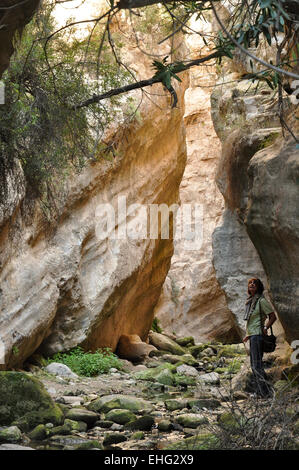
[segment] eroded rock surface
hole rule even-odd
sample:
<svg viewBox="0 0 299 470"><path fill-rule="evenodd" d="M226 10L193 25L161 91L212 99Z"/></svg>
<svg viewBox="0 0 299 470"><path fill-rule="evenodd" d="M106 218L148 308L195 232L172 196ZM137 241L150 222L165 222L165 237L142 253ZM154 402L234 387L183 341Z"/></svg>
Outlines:
<svg viewBox="0 0 299 470"><path fill-rule="evenodd" d="M140 110L140 119L119 129L107 130L108 137L117 141L117 156L110 161L101 158L85 167L80 175L70 175L58 200L56 219L48 223L40 201L25 201L25 187L21 168L12 169L9 182L10 194L0 207L1 227L0 245L1 261L0 319L1 339L4 345L6 365L12 366L20 364L38 348L46 354L69 349L79 344L88 349L107 347L115 350L121 335L135 334L145 341L153 320L153 309L157 302L170 264L173 248L171 236L167 239L150 238L147 234L136 239L138 216L149 215L149 204L163 204L170 206L178 201L178 190L186 161L185 129L182 124L184 112L183 96L188 80L186 74L178 91L179 106L172 110L170 106L170 95L162 95L160 84L151 88L158 96L150 100L144 99ZM144 77L152 73L150 59L144 61L144 55L128 45L125 61L139 67L138 72ZM99 208L106 204L115 216L106 223L102 221L107 214L99 213ZM170 234L173 228L170 220Z"/></svg>
<svg viewBox="0 0 299 470"><path fill-rule="evenodd" d="M212 233L219 224L224 207L223 200L215 182L216 171L221 151L221 143L215 131L211 117L210 95L216 79L216 74L213 67L199 67L190 71L190 86L185 94L185 114L184 118L186 129L187 155L187 163L180 189L180 200L182 205L192 205L192 231L198 234L198 243L191 245L186 238L174 240L174 254L171 261L171 266L164 285L163 290L155 311L163 330L169 333L175 333L181 335L193 334L198 341L212 340L229 341L239 341L240 333L235 318L227 304L225 295L218 281L213 264ZM203 53L204 44L201 38L195 34L190 36L188 44L190 49L189 53L195 57ZM194 29L206 29L209 34L210 25L198 22L194 25ZM183 233L183 227L184 220L177 218L176 228L179 233ZM198 220L195 214L196 207L200 208Z"/></svg>
<svg viewBox="0 0 299 470"><path fill-rule="evenodd" d="M263 89L256 95L245 93L244 82L217 87L213 95L212 104L214 125L223 143L222 156L218 167L217 182L226 202L226 209L220 226L213 233L213 260L219 281L226 293L229 306L239 318L242 326L243 302L245 298L248 277L259 276L268 288L271 302L276 310L288 341L295 339L299 336L297 307L298 303L298 203L299 197L297 179L299 160L299 151L292 139L283 140L277 120L277 102L269 97L267 89ZM295 132L297 126L294 118L295 110L289 106L288 111L289 122Z"/></svg>

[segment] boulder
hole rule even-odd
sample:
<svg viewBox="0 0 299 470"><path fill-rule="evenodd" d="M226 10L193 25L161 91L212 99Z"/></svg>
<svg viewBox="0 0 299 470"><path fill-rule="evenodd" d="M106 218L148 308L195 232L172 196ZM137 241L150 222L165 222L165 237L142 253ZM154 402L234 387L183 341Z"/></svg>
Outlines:
<svg viewBox="0 0 299 470"><path fill-rule="evenodd" d="M193 398L195 399L189 399L188 402L188 407L192 408L196 408L200 409L205 408L210 409L214 409L220 406L221 404L219 400L212 398L197 398L199 399Z"/></svg>
<svg viewBox="0 0 299 470"><path fill-rule="evenodd" d="M28 435L31 440L35 441L39 441L43 440L47 437L50 430L43 424L39 424L41 425L37 425Z"/></svg>
<svg viewBox="0 0 299 470"><path fill-rule="evenodd" d="M117 409L124 409L129 410L133 413L148 411L152 411L152 405L148 402L142 399L131 396L125 395L119 395L115 394L101 397L93 401L88 405L88 409L92 411L108 413L110 410Z"/></svg>
<svg viewBox="0 0 299 470"><path fill-rule="evenodd" d="M220 378L219 374L215 372L210 372L212 373L203 374L198 377L198 381L204 383L204 384L217 385L220 383Z"/></svg>
<svg viewBox="0 0 299 470"><path fill-rule="evenodd" d="M121 335L117 346L116 353L120 358L125 359L131 361L139 361L144 359L148 356L151 351L158 349L154 346L146 343L141 340L141 338L137 335Z"/></svg>
<svg viewBox="0 0 299 470"><path fill-rule="evenodd" d="M81 421L85 423L89 426L91 426L96 422L98 418L98 414L92 411L84 409L85 408L73 408L66 413L66 418L73 421Z"/></svg>
<svg viewBox="0 0 299 470"><path fill-rule="evenodd" d="M164 419L166 420L161 420L158 424L158 430L162 432L167 432L172 430L173 428L173 423L172 425L171 421Z"/></svg>
<svg viewBox="0 0 299 470"><path fill-rule="evenodd" d="M51 374L62 377L74 378L78 378L78 375L73 372L69 367L61 363L58 363L54 362L49 364L49 365L45 367L45 371Z"/></svg>
<svg viewBox="0 0 299 470"><path fill-rule="evenodd" d="M168 351L173 354L178 355L182 355L186 354L186 350L175 342L175 341L171 339L167 336L159 333L153 332L152 331L149 335L149 342L157 348L164 351Z"/></svg>
<svg viewBox="0 0 299 470"><path fill-rule="evenodd" d="M130 422L125 425L125 429L135 430L146 431L150 431L155 423L155 421L153 417L149 415L145 415L135 420Z"/></svg>
<svg viewBox="0 0 299 470"><path fill-rule="evenodd" d="M127 439L127 437L120 433L110 433L106 435L103 441L103 445L105 446L109 446L115 444L126 441Z"/></svg>
<svg viewBox="0 0 299 470"><path fill-rule="evenodd" d="M50 422L57 425L61 424L63 420L63 414L59 406L55 404L45 389L42 383L35 378L21 372L4 371L0 373L0 425L15 425L23 431L29 431L39 424L45 424Z"/></svg>
<svg viewBox="0 0 299 470"><path fill-rule="evenodd" d="M20 430L17 426L11 426L9 427L1 427L0 430L0 443L15 442L21 440L22 434Z"/></svg>
<svg viewBox="0 0 299 470"><path fill-rule="evenodd" d="M179 345L183 347L194 346L195 344L194 338L190 336L189 337L185 337L177 338L176 341Z"/></svg>
<svg viewBox="0 0 299 470"><path fill-rule="evenodd" d="M171 411L180 410L187 407L188 400L186 399L171 399L165 401L165 405L168 411Z"/></svg>
<svg viewBox="0 0 299 470"><path fill-rule="evenodd" d="M175 422L179 424L185 428L196 428L201 425L203 424L207 424L208 422L207 418L202 415L194 413L187 413L178 416L175 418Z"/></svg>
<svg viewBox="0 0 299 470"><path fill-rule="evenodd" d="M136 419L135 415L130 411L125 409L114 409L110 411L106 414L106 419L122 425L127 423Z"/></svg>
<svg viewBox="0 0 299 470"><path fill-rule="evenodd" d="M195 386L197 378L185 375L183 375L175 374L174 376L175 384L179 386L185 386L183 387L190 386Z"/></svg>
<svg viewBox="0 0 299 470"><path fill-rule="evenodd" d="M176 372L181 375L192 376L192 377L196 377L198 376L198 372L194 367L184 364L177 367Z"/></svg>
<svg viewBox="0 0 299 470"><path fill-rule="evenodd" d="M166 385L172 386L174 383L174 377L172 373L169 369L163 369L162 371L158 373L155 377L156 382Z"/></svg>
<svg viewBox="0 0 299 470"><path fill-rule="evenodd" d="M172 385L173 381L173 377L172 372L175 372L176 367L173 365L166 363L164 363L156 367L149 368L146 370L138 372L134 375L136 379L142 380L155 381L161 383L165 385Z"/></svg>

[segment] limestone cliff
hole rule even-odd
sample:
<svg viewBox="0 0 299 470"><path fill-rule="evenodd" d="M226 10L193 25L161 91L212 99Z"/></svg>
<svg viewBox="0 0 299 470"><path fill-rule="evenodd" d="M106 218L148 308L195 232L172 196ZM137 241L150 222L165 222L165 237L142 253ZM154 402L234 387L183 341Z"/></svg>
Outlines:
<svg viewBox="0 0 299 470"><path fill-rule="evenodd" d="M221 143L214 129L211 114L210 97L216 78L215 66L199 67L190 71L190 86L185 95L185 113L184 120L186 128L187 156L187 163L180 189L180 200L182 205L189 204L193 206L198 205L202 211L202 217L197 222L193 221L193 231L196 222L203 237L195 248L191 249L184 240L176 240L170 269L158 304L155 310L157 316L164 331L181 335L187 335L192 334L198 341L215 340L231 342L240 341L240 332L233 314L227 306L225 295L217 279L213 264L212 235L220 220L223 212L223 199L215 183L216 170L220 158L221 148ZM203 53L208 53L202 40L197 34L191 34L188 41L189 53L194 58ZM208 35L210 25L197 21L192 24L194 30L205 28ZM177 230L181 229L181 220L177 218Z"/></svg>
<svg viewBox="0 0 299 470"><path fill-rule="evenodd" d="M224 84L215 90L212 97L212 112L215 128L223 143L222 156L218 167L217 182L226 202L226 209L221 226L216 229L213 236L214 263L219 281L225 291L232 310L241 311L241 297L238 291L249 276L257 276L262 278L268 288L271 300L277 312L288 341L299 337L296 308L298 301L298 186L296 182L296 174L299 162L299 151L294 140L281 137L278 114L277 101L273 100L272 92L264 86L260 87L258 93L249 90L250 82L237 82ZM294 107L288 107L288 116L296 133ZM237 76L230 75L224 80L229 82ZM286 108L288 100L284 97Z"/></svg>
<svg viewBox="0 0 299 470"><path fill-rule="evenodd" d="M106 131L117 143L116 156L110 161L100 158L85 167L81 174L70 176L65 183L56 219L49 223L44 216L42 201L25 198L26 183L20 165L16 161L7 177L7 195L0 208L1 223L0 246L1 261L0 272L0 324L1 338L5 346L5 361L8 366L17 366L38 349L47 354L68 349L79 344L89 349L109 347L115 350L120 336L124 334L136 334L145 340L152 323L154 307L158 300L164 280L168 271L173 250L173 240L127 237L115 239L110 235L116 229L122 230L126 225L134 234L138 229L136 223L138 215L151 204L172 204L178 202L178 191L186 161L185 129L182 124L184 112L183 96L188 80L186 74L178 90L179 107L171 110L170 95L163 93L160 85L152 86L153 97L144 98L140 109L140 117L132 123ZM152 74L150 58L145 60L143 54L129 43L124 60L137 68L140 77ZM103 215L99 214L99 207L107 203L116 216L110 228L108 223L101 229L107 233L103 240L98 226L103 225ZM133 204L140 204L121 216L120 197L126 200L127 209Z"/></svg>

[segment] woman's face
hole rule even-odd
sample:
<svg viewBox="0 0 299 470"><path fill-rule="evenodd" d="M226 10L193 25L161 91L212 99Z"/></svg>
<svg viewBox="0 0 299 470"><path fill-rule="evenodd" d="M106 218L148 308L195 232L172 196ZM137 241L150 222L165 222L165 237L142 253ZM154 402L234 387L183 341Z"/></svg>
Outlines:
<svg viewBox="0 0 299 470"><path fill-rule="evenodd" d="M251 295L255 295L257 291L257 287L255 283L255 281L249 281L248 285L248 289Z"/></svg>

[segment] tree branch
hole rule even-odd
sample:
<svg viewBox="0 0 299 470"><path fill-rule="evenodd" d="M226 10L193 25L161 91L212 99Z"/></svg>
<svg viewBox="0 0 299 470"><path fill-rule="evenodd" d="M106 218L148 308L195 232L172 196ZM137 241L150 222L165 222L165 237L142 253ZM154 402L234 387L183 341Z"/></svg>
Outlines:
<svg viewBox="0 0 299 470"><path fill-rule="evenodd" d="M213 12L216 19L218 23L224 32L227 36L240 50L251 58L255 60L268 68L269 68L281 74L283 74L296 79L299 79L299 75L292 72L289 72L283 69L277 67L261 59L250 52L241 45L230 33L226 28L225 26L219 17L213 4L213 1L210 1Z"/></svg>
<svg viewBox="0 0 299 470"><path fill-rule="evenodd" d="M162 82L161 77L152 77L152 78L144 80L118 88L113 89L100 95L94 95L89 99L76 105L73 105L72 108L74 110L89 106L89 105L97 103L105 99L137 89L143 88L152 85L156 83ZM223 54L219 50L207 56L203 57L190 61L185 64L168 64L172 66L172 73L177 74L189 69L189 68L219 57Z"/></svg>

